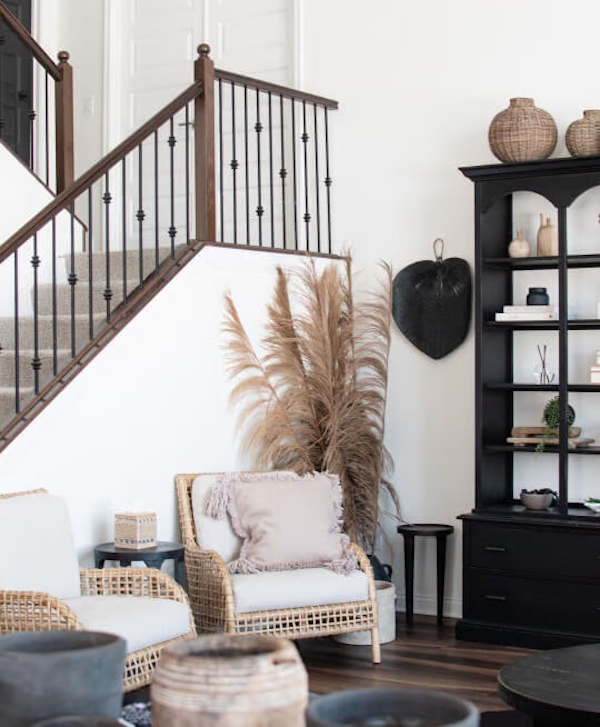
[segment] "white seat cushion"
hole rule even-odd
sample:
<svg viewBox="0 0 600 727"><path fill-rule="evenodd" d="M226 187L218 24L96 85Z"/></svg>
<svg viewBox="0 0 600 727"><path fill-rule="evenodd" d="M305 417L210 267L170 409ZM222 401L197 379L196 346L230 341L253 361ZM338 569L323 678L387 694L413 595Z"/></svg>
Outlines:
<svg viewBox="0 0 600 727"><path fill-rule="evenodd" d="M249 574L235 574L231 576L236 604L236 611L239 613L297 607L313 606L362 601L368 599L368 579L362 571L357 570L347 575L340 575L326 568L309 568L283 571L272 571Z"/></svg>
<svg viewBox="0 0 600 727"><path fill-rule="evenodd" d="M83 596L78 598L64 599L65 603L76 613L86 630L108 632L120 636L126 640L128 654L188 633L190 629L190 614L188 605L169 599L127 596Z"/></svg>
<svg viewBox="0 0 600 727"><path fill-rule="evenodd" d="M16 496L0 500L0 551L6 555L0 559L0 590L42 591L60 599L80 596L80 577L78 560L71 532L69 515L66 504L62 498L47 493Z"/></svg>
<svg viewBox="0 0 600 727"><path fill-rule="evenodd" d="M195 526L197 542L200 548L216 551L223 558L226 563L238 558L243 540L236 535L232 528L229 515L220 520L208 516L205 511L206 500L221 474L217 473L199 475L193 482L191 496L193 516Z"/></svg>

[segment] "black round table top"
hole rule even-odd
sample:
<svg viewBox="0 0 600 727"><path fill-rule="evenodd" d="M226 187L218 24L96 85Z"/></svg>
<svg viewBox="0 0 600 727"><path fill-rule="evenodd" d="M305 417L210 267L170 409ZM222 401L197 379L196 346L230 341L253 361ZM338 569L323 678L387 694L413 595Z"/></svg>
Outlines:
<svg viewBox="0 0 600 727"><path fill-rule="evenodd" d="M129 554L131 553L165 555L179 555L183 550L183 545L179 543L164 541L158 541L156 546L141 549L121 548L115 546L114 542L110 542L99 545L95 547L95 552L99 555L112 555Z"/></svg>
<svg viewBox="0 0 600 727"><path fill-rule="evenodd" d="M600 644L588 644L544 651L519 659L501 668L498 677L500 695L508 704L541 720L547 719L551 724L579 725L600 724Z"/></svg>
<svg viewBox="0 0 600 727"><path fill-rule="evenodd" d="M437 535L447 535L453 533L455 527L445 524L430 524L406 524L397 526L397 532L405 534L414 535L432 536Z"/></svg>

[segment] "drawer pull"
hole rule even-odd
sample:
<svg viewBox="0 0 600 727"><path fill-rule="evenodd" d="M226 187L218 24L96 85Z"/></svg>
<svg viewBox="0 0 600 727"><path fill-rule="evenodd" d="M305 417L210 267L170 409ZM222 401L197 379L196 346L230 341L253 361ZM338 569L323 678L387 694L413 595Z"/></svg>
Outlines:
<svg viewBox="0 0 600 727"><path fill-rule="evenodd" d="M484 597L485 599L497 601L504 602L507 600L505 596L491 595L485 595Z"/></svg>
<svg viewBox="0 0 600 727"><path fill-rule="evenodd" d="M488 551L497 552L506 552L506 548L505 547L491 546L486 546L485 545L484 550Z"/></svg>

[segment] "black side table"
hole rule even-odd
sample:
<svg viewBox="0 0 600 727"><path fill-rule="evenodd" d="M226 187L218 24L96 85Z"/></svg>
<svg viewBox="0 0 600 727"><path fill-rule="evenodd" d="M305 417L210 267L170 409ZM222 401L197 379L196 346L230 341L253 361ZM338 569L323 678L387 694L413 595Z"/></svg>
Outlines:
<svg viewBox="0 0 600 727"><path fill-rule="evenodd" d="M443 607L446 558L446 545L447 537L454 532L453 526L441 524L407 524L397 526L398 533L402 534L404 539L406 621L407 625L412 625L413 621L414 556L414 541L416 536L435 537L437 549L437 620L440 625L443 621Z"/></svg>
<svg viewBox="0 0 600 727"><path fill-rule="evenodd" d="M174 573L175 579L181 586L185 587L184 559L184 548L182 544L178 543L159 541L155 547L138 550L116 547L114 543L106 543L96 546L94 550L95 568L103 568L105 561L118 561L121 566L131 566L133 561L143 561L147 566L160 569L165 560L173 559L174 563Z"/></svg>

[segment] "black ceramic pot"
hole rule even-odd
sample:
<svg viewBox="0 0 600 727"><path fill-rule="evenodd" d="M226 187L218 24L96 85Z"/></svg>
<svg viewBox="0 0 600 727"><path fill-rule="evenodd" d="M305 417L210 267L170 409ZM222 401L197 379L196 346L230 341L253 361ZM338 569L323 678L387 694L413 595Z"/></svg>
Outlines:
<svg viewBox="0 0 600 727"><path fill-rule="evenodd" d="M106 716L65 716L34 723L33 727L119 727L123 724L119 721Z"/></svg>
<svg viewBox="0 0 600 727"><path fill-rule="evenodd" d="M406 725L432 725L438 727L478 727L480 719L478 710L469 702L441 692L426 690L392 689L365 689L337 692L316 699L310 703L307 712L307 727L338 727L342 725L352 725L352 727L374 727L384 725L388 727L402 727Z"/></svg>
<svg viewBox="0 0 600 727"><path fill-rule="evenodd" d="M379 560L377 556L373 555L369 555L370 564L373 570L374 576L374 580L386 581L391 582L392 576L392 566L388 564L384 564Z"/></svg>
<svg viewBox="0 0 600 727"><path fill-rule="evenodd" d="M125 640L113 634L83 631L37 631L0 636L0 726L5 727L30 727L43 720L65 715L80 716L89 715L119 718L122 707L122 682L126 651Z"/></svg>
<svg viewBox="0 0 600 727"><path fill-rule="evenodd" d="M528 293L526 297L526 304L530 306L533 305L549 305L549 296L547 292L547 288L543 287L531 287L528 289Z"/></svg>

